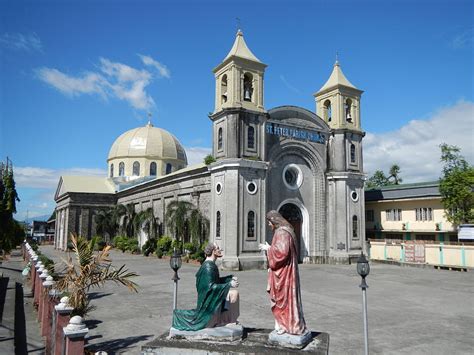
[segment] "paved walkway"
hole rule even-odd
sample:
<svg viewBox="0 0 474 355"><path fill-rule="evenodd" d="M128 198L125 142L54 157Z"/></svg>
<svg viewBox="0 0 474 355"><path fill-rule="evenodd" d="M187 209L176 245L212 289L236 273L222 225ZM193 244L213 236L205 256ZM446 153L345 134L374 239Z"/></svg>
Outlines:
<svg viewBox="0 0 474 355"><path fill-rule="evenodd" d="M373 264L368 280L368 310L370 354L474 354L474 339L472 332L474 325L474 272L460 272L402 267L382 264ZM138 354L142 345L168 330L171 323L171 316L173 285L171 280L172 272L169 266L169 261L112 251L111 257L115 265L126 264L129 269L141 275L134 280L141 286L138 294L131 293L124 287L112 283L101 289L93 289L93 303L97 308L88 316L89 336L89 348L114 353ZM356 272L355 265L340 266L324 265L301 265L302 298L307 326L314 331L323 331L330 334L330 354L362 354L364 349L360 278ZM240 321L245 327L270 328L274 325L266 289L266 270L234 272L240 278ZM179 273L180 278L178 308L194 308L196 302L195 277L198 265L184 264ZM65 253L56 251L50 246L42 246L41 251L58 261L65 257Z"/></svg>
<svg viewBox="0 0 474 355"><path fill-rule="evenodd" d="M33 300L31 296L30 289L26 284L26 280L21 273L25 265L22 258L20 250L14 250L8 260L4 260L0 267L0 275L9 278L5 296L4 303L0 305L3 309L3 316L0 320L0 354L15 354L15 346L14 342L15 332L15 322L17 322L16 330L18 339L18 343L16 347L16 354L44 354L44 348L43 339L40 334L39 324L36 319L36 312L33 307ZM16 282L24 286L20 292L23 291L23 298L19 297L19 303L15 312L15 306ZM15 313L18 318L15 321Z"/></svg>

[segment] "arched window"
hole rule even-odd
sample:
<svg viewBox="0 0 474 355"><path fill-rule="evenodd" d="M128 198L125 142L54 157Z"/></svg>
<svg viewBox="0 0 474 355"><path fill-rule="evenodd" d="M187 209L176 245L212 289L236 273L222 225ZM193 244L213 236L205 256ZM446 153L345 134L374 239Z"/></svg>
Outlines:
<svg viewBox="0 0 474 355"><path fill-rule="evenodd" d="M348 122L352 122L352 101L351 99L347 99L345 103L345 111L346 121Z"/></svg>
<svg viewBox="0 0 474 355"><path fill-rule="evenodd" d="M220 234L221 220L221 215L220 211L217 211L216 216L216 239L220 239L221 233Z"/></svg>
<svg viewBox="0 0 474 355"><path fill-rule="evenodd" d="M124 176L124 162L120 162L119 165L119 176Z"/></svg>
<svg viewBox="0 0 474 355"><path fill-rule="evenodd" d="M156 162L151 162L150 165L150 176L156 176L157 174L157 166Z"/></svg>
<svg viewBox="0 0 474 355"><path fill-rule="evenodd" d="M167 163L166 166L166 174L170 174L172 171L172 165L169 163Z"/></svg>
<svg viewBox="0 0 474 355"><path fill-rule="evenodd" d="M221 103L223 104L227 102L227 76L225 73L222 77L221 82Z"/></svg>
<svg viewBox="0 0 474 355"><path fill-rule="evenodd" d="M253 149L255 148L255 131L254 127L250 126L248 127L247 136L247 144L248 148Z"/></svg>
<svg viewBox="0 0 474 355"><path fill-rule="evenodd" d="M324 115L328 122L331 122L332 118L332 111L331 104L330 100L326 100L324 103Z"/></svg>
<svg viewBox="0 0 474 355"><path fill-rule="evenodd" d="M140 174L140 163L137 161L136 160L133 164L133 170L132 175L135 176L139 176Z"/></svg>
<svg viewBox="0 0 474 355"><path fill-rule="evenodd" d="M250 239L254 239L255 237L255 212L251 211L248 212L247 223L247 238Z"/></svg>
<svg viewBox="0 0 474 355"><path fill-rule="evenodd" d="M358 220L357 216L354 215L352 221L352 238L354 239L358 239Z"/></svg>
<svg viewBox="0 0 474 355"><path fill-rule="evenodd" d="M244 95L244 101L252 101L253 89L253 77L250 73L246 73L245 72L243 81Z"/></svg>
<svg viewBox="0 0 474 355"><path fill-rule="evenodd" d="M110 167L110 177L112 178L114 175L114 164L111 164Z"/></svg>
<svg viewBox="0 0 474 355"><path fill-rule="evenodd" d="M352 144L350 146L350 157L351 163L356 163L356 157L355 146L356 145Z"/></svg>
<svg viewBox="0 0 474 355"><path fill-rule="evenodd" d="M218 129L218 150L222 150L223 142L223 136L222 127Z"/></svg>

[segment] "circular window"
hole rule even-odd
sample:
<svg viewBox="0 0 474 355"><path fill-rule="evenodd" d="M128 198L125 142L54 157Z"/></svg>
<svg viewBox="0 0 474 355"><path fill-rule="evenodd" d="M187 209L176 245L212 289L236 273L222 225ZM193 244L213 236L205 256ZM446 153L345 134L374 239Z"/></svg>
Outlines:
<svg viewBox="0 0 474 355"><path fill-rule="evenodd" d="M215 189L217 194L221 194L223 188L221 183L219 181L216 185Z"/></svg>
<svg viewBox="0 0 474 355"><path fill-rule="evenodd" d="M351 194L351 199L355 202L357 202L359 197L356 191L352 191Z"/></svg>
<svg viewBox="0 0 474 355"><path fill-rule="evenodd" d="M284 184L290 189L294 190L299 188L301 186L303 179L303 175L300 168L297 165L293 164L289 164L284 168L283 173L282 175Z"/></svg>
<svg viewBox="0 0 474 355"><path fill-rule="evenodd" d="M247 185L247 190L249 194L255 194L257 191L257 185L253 182L248 182Z"/></svg>

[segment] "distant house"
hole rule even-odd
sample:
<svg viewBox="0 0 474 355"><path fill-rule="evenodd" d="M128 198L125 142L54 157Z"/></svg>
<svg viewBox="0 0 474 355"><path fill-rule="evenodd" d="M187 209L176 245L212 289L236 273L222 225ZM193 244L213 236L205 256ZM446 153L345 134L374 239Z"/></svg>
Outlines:
<svg viewBox="0 0 474 355"><path fill-rule="evenodd" d="M33 221L32 224L31 233L31 237L36 240L40 242L49 241L53 241L54 239L54 224L50 225L49 221Z"/></svg>
<svg viewBox="0 0 474 355"><path fill-rule="evenodd" d="M445 211L441 202L441 195L439 191L439 181L412 184L394 185L365 191L366 235L367 239L421 240L443 242L458 242L457 229L445 218Z"/></svg>

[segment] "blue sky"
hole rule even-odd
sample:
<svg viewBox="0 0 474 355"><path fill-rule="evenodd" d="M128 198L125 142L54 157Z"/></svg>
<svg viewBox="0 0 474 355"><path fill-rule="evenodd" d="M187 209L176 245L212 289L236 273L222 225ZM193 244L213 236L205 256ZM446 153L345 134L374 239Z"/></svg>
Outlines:
<svg viewBox="0 0 474 355"><path fill-rule="evenodd" d="M362 100L362 125L367 134L364 143L365 171L369 174L376 169L387 169L392 162L400 164L405 183L438 179L440 172L438 145L443 142L459 145L470 162L474 162L473 131L474 114L473 91L473 1L450 0L412 1L199 1L10 1L0 0L0 159L12 158L20 197L17 218L51 213L54 208L52 197L60 175L105 174L107 153L112 143L121 133L146 123L148 110L153 114L152 123L173 133L186 148L190 162L199 161L211 148L211 123L207 116L214 108L214 81L212 70L226 56L234 41L238 17L248 46L259 59L268 65L265 76L265 105L267 109L281 105L297 105L314 111L313 93L321 87L330 75L337 51L343 72L353 84L365 91Z"/></svg>

